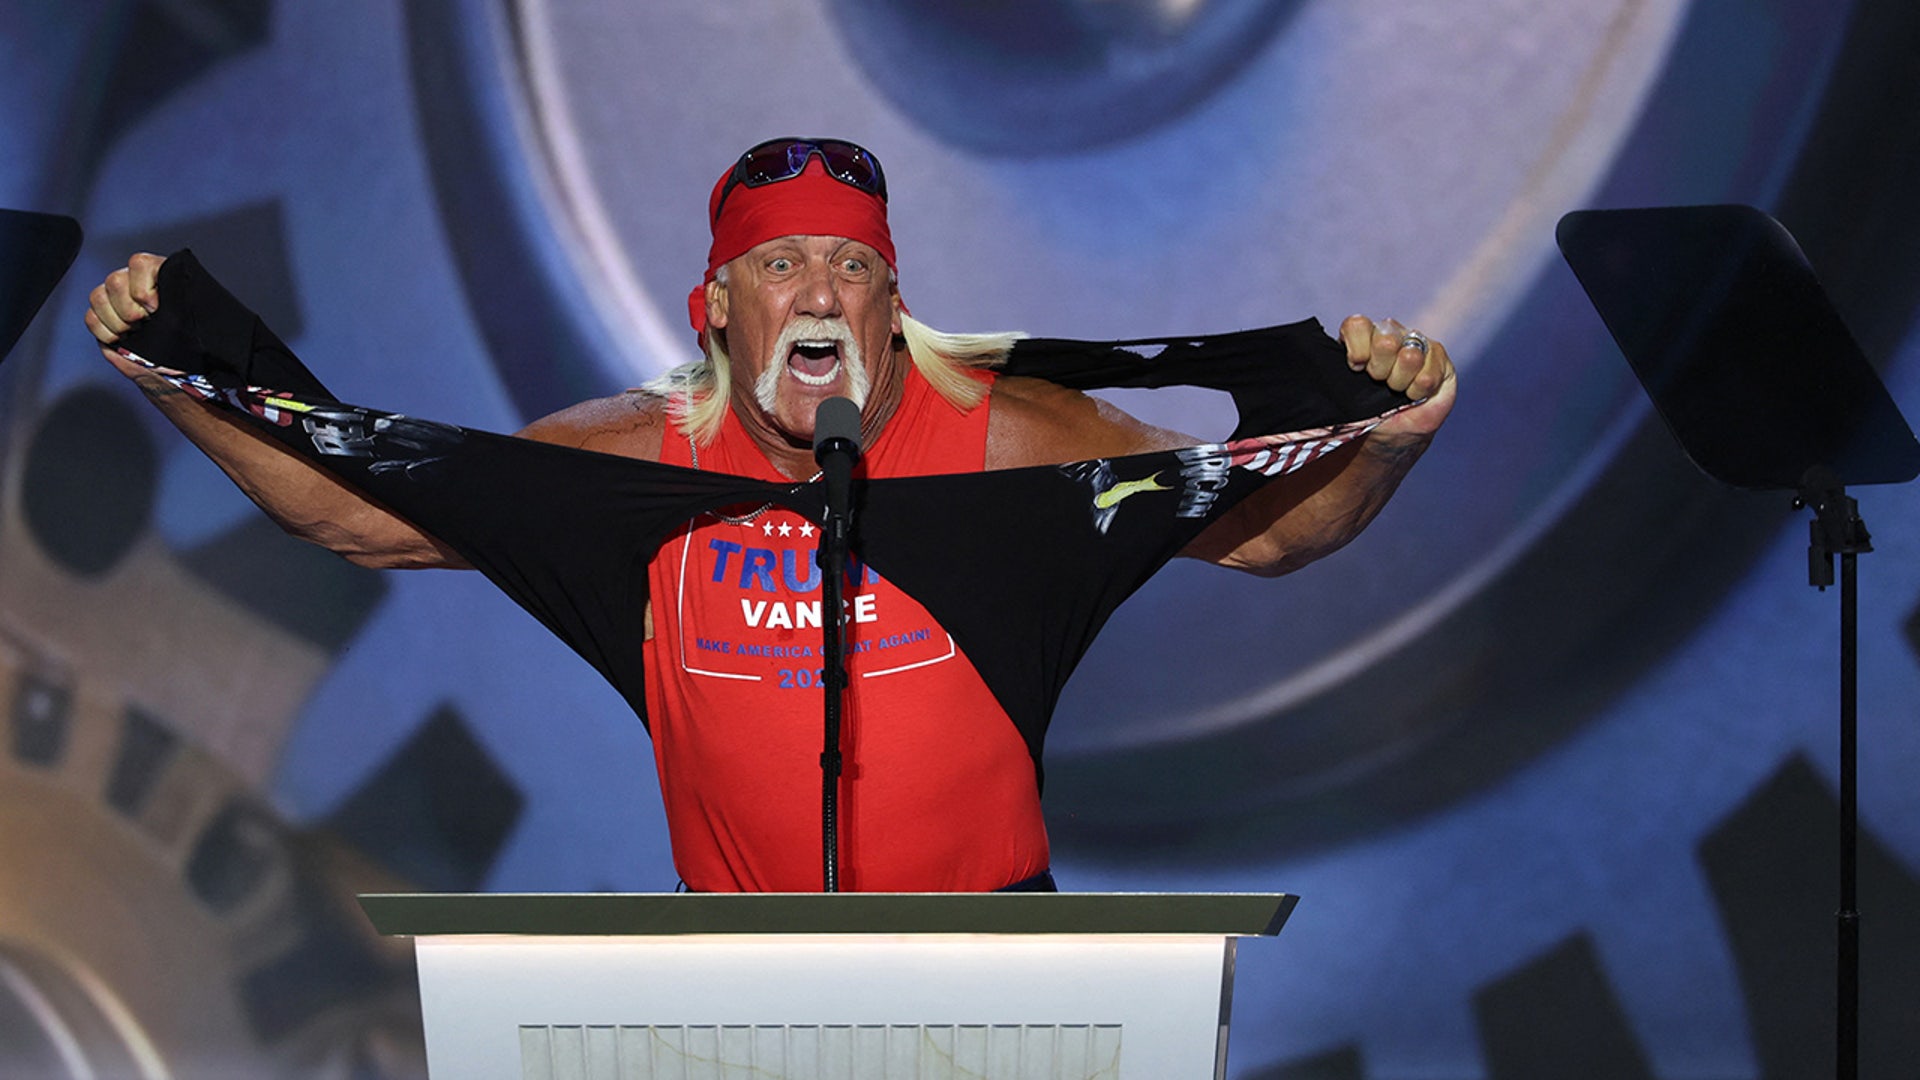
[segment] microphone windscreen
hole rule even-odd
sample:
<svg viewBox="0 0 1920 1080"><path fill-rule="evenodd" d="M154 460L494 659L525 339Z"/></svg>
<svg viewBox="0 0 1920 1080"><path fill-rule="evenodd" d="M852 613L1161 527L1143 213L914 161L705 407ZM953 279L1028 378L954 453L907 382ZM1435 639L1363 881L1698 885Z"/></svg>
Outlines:
<svg viewBox="0 0 1920 1080"><path fill-rule="evenodd" d="M830 442L836 440L851 443L856 454L861 449L861 413L859 407L847 398L836 396L821 402L816 411L813 444L816 453Z"/></svg>

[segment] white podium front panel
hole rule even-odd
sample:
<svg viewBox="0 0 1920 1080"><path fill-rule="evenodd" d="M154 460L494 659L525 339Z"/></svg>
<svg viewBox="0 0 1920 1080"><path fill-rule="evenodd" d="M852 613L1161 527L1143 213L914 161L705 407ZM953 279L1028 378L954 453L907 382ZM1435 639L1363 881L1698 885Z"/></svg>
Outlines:
<svg viewBox="0 0 1920 1080"><path fill-rule="evenodd" d="M906 1078L910 1080L971 1080L982 1077L1110 1080L1120 1074L1120 1027L1116 1025L781 1026L717 1027L559 1027L522 1029L522 1069L525 1080L720 1080L724 1078Z"/></svg>
<svg viewBox="0 0 1920 1080"><path fill-rule="evenodd" d="M1223 1076L1226 1009L1234 942L1219 935L728 935L655 937L443 935L416 939L430 1072L436 1078L523 1080L935 1080L1158 1080Z"/></svg>

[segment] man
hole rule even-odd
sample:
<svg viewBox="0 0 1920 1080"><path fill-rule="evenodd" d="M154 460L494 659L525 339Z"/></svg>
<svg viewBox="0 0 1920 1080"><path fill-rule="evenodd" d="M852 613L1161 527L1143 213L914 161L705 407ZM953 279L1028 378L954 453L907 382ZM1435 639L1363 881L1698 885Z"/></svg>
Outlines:
<svg viewBox="0 0 1920 1080"><path fill-rule="evenodd" d="M706 357L636 391L583 403L535 422L519 434L537 442L769 481L806 481L817 475L812 451L815 411L828 396L848 396L860 406L865 476L872 480L1058 465L1189 448L1200 440L1141 423L1112 406L1056 383L991 371L1013 338L939 335L911 319L900 302L880 164L864 149L841 141L781 139L755 146L715 183L708 205L713 239L706 276L688 303ZM654 551L647 567L644 715L652 733L677 867L687 884L702 891L818 889L819 622L815 521L772 501L697 514ZM841 784L844 888L891 891L954 891L1052 887L1038 789L1038 738L1011 713L940 619L887 579L856 564L847 586L850 686L844 722L849 768ZM1267 577L1288 572L1345 544L1372 519L1450 412L1457 381L1444 347L1396 324L1352 316L1340 328L1349 366L1423 403L1391 414L1363 438L1251 493L1206 525L1180 554ZM229 415L206 409L115 346L161 305L159 257L138 254L94 291L86 321L108 357L285 529L368 567L462 567L468 560L451 545ZM1157 472L1109 492L1108 510L1134 490L1165 490Z"/></svg>

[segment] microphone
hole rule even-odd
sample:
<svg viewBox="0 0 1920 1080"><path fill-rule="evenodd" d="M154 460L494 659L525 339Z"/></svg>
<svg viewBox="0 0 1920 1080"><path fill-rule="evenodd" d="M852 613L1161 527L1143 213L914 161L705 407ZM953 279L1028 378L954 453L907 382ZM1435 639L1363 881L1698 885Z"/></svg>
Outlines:
<svg viewBox="0 0 1920 1080"><path fill-rule="evenodd" d="M850 501L851 472L862 451L860 409L848 398L835 396L820 402L815 414L814 455L826 483L828 525L844 529L851 512Z"/></svg>
<svg viewBox="0 0 1920 1080"><path fill-rule="evenodd" d="M849 398L835 396L822 401L817 408L815 416L815 431L813 445L816 460L825 470L830 453L847 453L855 461L861 453L861 411Z"/></svg>

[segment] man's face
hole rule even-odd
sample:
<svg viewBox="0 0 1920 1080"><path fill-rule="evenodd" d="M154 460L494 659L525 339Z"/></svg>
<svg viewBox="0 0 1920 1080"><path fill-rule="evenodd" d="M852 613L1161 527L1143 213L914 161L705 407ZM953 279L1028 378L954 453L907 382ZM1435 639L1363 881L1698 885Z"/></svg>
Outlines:
<svg viewBox="0 0 1920 1080"><path fill-rule="evenodd" d="M750 432L794 445L811 445L816 406L830 396L853 398L868 418L890 414L902 387L891 344L900 327L888 267L873 248L857 241L825 236L790 236L762 243L727 265L727 285L708 287L709 325L724 329L732 366L732 388Z"/></svg>

